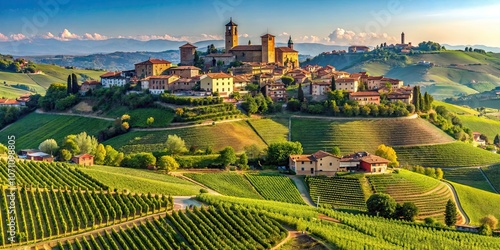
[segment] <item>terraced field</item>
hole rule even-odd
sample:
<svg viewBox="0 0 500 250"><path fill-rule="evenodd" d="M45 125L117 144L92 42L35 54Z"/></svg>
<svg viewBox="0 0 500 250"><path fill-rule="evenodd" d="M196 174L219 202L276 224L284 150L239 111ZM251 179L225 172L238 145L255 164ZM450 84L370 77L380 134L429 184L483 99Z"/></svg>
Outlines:
<svg viewBox="0 0 500 250"><path fill-rule="evenodd" d="M0 132L0 143L6 144L5 141L8 135L16 135L16 148L20 149L29 148L38 148L39 144L46 139L53 138L59 143L63 140L64 137L70 134L76 134L85 131L90 135L97 135L99 131L106 128L112 124L112 122L100 119L72 116L58 115L31 113L19 120Z"/></svg>
<svg viewBox="0 0 500 250"><path fill-rule="evenodd" d="M367 176L373 188L376 193L387 193L399 203L408 202L413 202L419 209L419 220L430 216L444 222L444 214L446 202L453 196L447 186L435 179L419 174L404 170L400 170L399 174L373 175L369 175Z"/></svg>
<svg viewBox="0 0 500 250"><path fill-rule="evenodd" d="M259 193L263 197L268 200L271 200L284 202L300 204L305 204L297 188L291 179L285 176L273 175L246 174L245 174L246 177Z"/></svg>
<svg viewBox="0 0 500 250"><path fill-rule="evenodd" d="M480 168L456 168L452 169L444 169L444 178L447 180L458 183L466 185L487 191L494 192L494 191L488 183L479 169Z"/></svg>
<svg viewBox="0 0 500 250"><path fill-rule="evenodd" d="M208 173L204 174L192 173L186 173L185 176L190 178L205 185L210 188L222 194L232 196L242 197L247 198L262 199L262 198L249 181L242 175L234 173Z"/></svg>
<svg viewBox="0 0 500 250"><path fill-rule="evenodd" d="M330 149L334 146L339 146L343 154L351 153L355 151L365 151L374 152L379 144L384 144L394 146L402 146L450 142L454 140L442 131L423 119L388 119L345 121L331 121L318 119L292 118L292 141L298 141L302 143L305 153L311 153L321 149Z"/></svg>
<svg viewBox="0 0 500 250"><path fill-rule="evenodd" d="M116 188L120 190L126 189L131 192L136 193L149 193L177 195L181 195L185 196L190 195L195 195L199 193L200 187L188 181L168 175L156 173L152 171L148 170L135 169L118 167L97 166L79 168L80 171L98 180L108 186L112 189Z"/></svg>
<svg viewBox="0 0 500 250"><path fill-rule="evenodd" d="M268 145L274 142L279 142L286 141L288 138L289 129L288 128L288 119L256 119L252 120L248 120L248 122L262 138Z"/></svg>
<svg viewBox="0 0 500 250"><path fill-rule="evenodd" d="M466 167L488 165L500 163L500 155L472 146L472 145L460 142L455 142L446 144L426 146L396 147L394 148L397 154L400 164L405 165L419 165L427 167Z"/></svg>
<svg viewBox="0 0 500 250"><path fill-rule="evenodd" d="M250 127L245 121L238 121L236 122L221 123L213 126L204 126L161 131L138 131L130 132L120 136L111 139L104 142L104 144L108 144L126 153L134 152L157 151L164 149L164 144L168 136L172 134L176 134L186 141L187 147L194 146L203 149L211 145L216 152L227 146L232 146L236 152L243 152L245 146L249 145L256 144L262 148L266 147L265 143L259 137Z"/></svg>
<svg viewBox="0 0 500 250"><path fill-rule="evenodd" d="M366 211L366 206L364 194L359 179L351 178L329 177L309 177L307 180L311 197L315 202L319 196L320 198L320 204L326 204L336 209L345 209Z"/></svg>

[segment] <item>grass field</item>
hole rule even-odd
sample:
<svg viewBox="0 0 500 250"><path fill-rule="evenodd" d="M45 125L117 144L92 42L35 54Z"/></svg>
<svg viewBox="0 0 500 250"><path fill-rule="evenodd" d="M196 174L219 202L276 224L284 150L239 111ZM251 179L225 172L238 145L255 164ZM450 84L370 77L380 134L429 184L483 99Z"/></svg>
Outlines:
<svg viewBox="0 0 500 250"><path fill-rule="evenodd" d="M118 167L100 166L94 166L90 167L81 167L80 170L98 180L112 189L116 188L120 191L126 189L134 193L146 193L150 192L156 194L185 195L194 195L198 194L201 187L194 184L188 181L165 174L161 174L148 170L134 169Z"/></svg>
<svg viewBox="0 0 500 250"><path fill-rule="evenodd" d="M482 168L482 169L496 190L500 192L500 165L493 165L495 166L483 167Z"/></svg>
<svg viewBox="0 0 500 250"><path fill-rule="evenodd" d="M242 175L235 173L206 173L206 174L188 173L184 174L184 175L196 181L201 183L214 190L220 193L225 195L241 197L248 198L260 199L262 198L254 188L250 182Z"/></svg>
<svg viewBox="0 0 500 250"><path fill-rule="evenodd" d="M366 206L364 194L360 180L355 178L324 177L309 177L307 181L312 199L316 202L319 196L320 204L323 205L327 205L336 209L342 209L366 211Z"/></svg>
<svg viewBox="0 0 500 250"><path fill-rule="evenodd" d="M70 134L76 134L85 131L91 135L96 135L101 130L106 128L112 124L112 122L99 119L73 116L57 115L31 113L11 125L0 132L0 142L6 144L7 135L16 135L16 149L34 148L38 148L39 144L46 139L55 139L59 144L64 137Z"/></svg>
<svg viewBox="0 0 500 250"><path fill-rule="evenodd" d="M445 106L448 111L453 112L460 115L477 115L480 113L476 110L465 106L461 106L444 102L438 101L434 101L433 104L433 106Z"/></svg>
<svg viewBox="0 0 500 250"><path fill-rule="evenodd" d="M494 191L478 168L460 168L456 169L444 169L444 178L447 180L465 185L480 189L491 192L495 192Z"/></svg>
<svg viewBox="0 0 500 250"><path fill-rule="evenodd" d="M144 128L151 127L155 128L160 127L165 127L169 125L173 121L174 115L174 111L168 109L148 108L141 108L132 110L128 110L128 108L124 107L119 107L121 108L113 109L105 115L111 118L115 118L120 117L124 114L128 114L131 118L129 124L133 127L137 127ZM150 126L147 125L146 120L150 117L154 117L154 123Z"/></svg>
<svg viewBox="0 0 500 250"><path fill-rule="evenodd" d="M495 216L496 218L500 218L500 209L497 208L500 203L500 195L489 192L471 187L464 185L456 183L452 183L459 197L462 206L466 213L469 217L472 225L480 225L480 219L490 214Z"/></svg>
<svg viewBox="0 0 500 250"><path fill-rule="evenodd" d="M468 116L462 115L460 117L459 115L461 122L462 120L463 125L471 129L472 131L481 133L487 135L489 142L492 143L494 138L497 134L500 134L500 121L493 120L485 117Z"/></svg>
<svg viewBox="0 0 500 250"><path fill-rule="evenodd" d="M249 125L254 128L257 133L258 133L267 144L270 144L274 142L282 142L287 140L289 131L288 128L288 119L255 119L253 120L248 120Z"/></svg>
<svg viewBox="0 0 500 250"><path fill-rule="evenodd" d="M379 144L384 144L394 146L400 146L426 144L435 143L452 142L454 140L442 131L423 119L387 119L347 121L333 121L317 119L292 118L292 141L298 141L302 143L305 153L311 153L320 149L329 151L334 146L339 146L342 153L346 154L356 151L363 151L374 152Z"/></svg>
<svg viewBox="0 0 500 250"><path fill-rule="evenodd" d="M488 165L500 163L500 155L492 153L483 149L471 146L473 145L460 142L456 142L452 143L427 146L395 147L399 162L403 165L419 165L427 167L467 167Z"/></svg>
<svg viewBox="0 0 500 250"><path fill-rule="evenodd" d="M272 200L284 202L301 204L305 204L297 188L291 179L285 176L272 175L245 174L246 177L259 193L263 197L268 200Z"/></svg>
<svg viewBox="0 0 500 250"><path fill-rule="evenodd" d="M111 145L115 148L119 148L125 152L155 151L164 149L164 144L168 135L175 134L179 136L186 141L187 147L194 146L198 148L203 149L211 145L216 152L227 146L232 146L236 152L242 152L245 146L249 145L256 144L262 148L266 146L265 144L244 120L236 122L221 123L213 126L205 126L159 131L138 131L130 132L106 141L105 144Z"/></svg>
<svg viewBox="0 0 500 250"><path fill-rule="evenodd" d="M419 209L419 218L422 219L428 217L432 217L444 222L444 212L446 203L448 199L452 198L451 193L446 185L432 178L405 170L401 170L397 173L384 175L369 175L367 176L376 193L387 193L399 203L408 202L413 202Z"/></svg>

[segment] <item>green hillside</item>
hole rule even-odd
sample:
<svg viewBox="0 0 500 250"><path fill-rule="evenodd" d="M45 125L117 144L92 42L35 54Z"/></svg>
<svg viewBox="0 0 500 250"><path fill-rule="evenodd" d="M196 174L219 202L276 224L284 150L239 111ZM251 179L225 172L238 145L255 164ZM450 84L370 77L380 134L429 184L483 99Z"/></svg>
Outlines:
<svg viewBox="0 0 500 250"><path fill-rule="evenodd" d="M444 169L444 178L447 180L465 185L476 188L491 192L495 192L494 191L487 181L481 172L479 168L455 168L451 169Z"/></svg>
<svg viewBox="0 0 500 250"><path fill-rule="evenodd" d="M262 139L268 144L275 142L279 142L286 141L288 138L289 131L288 126L288 119L276 119L262 119L248 120L249 125L253 128Z"/></svg>
<svg viewBox="0 0 500 250"><path fill-rule="evenodd" d="M452 183L459 197L462 206L466 213L469 217L472 225L480 225L480 219L488 215L493 215L497 218L500 218L500 211L498 208L498 204L500 204L500 195L471 187L464 185L456 183Z"/></svg>
<svg viewBox="0 0 500 250"><path fill-rule="evenodd" d="M379 144L383 144L394 146L403 146L427 144L452 142L453 139L440 130L423 119L396 119L356 120L332 120L300 118L292 118L292 141L297 141L301 142L306 153L310 153L320 150L330 150L334 146L339 146L342 153L346 154L361 150L365 151L374 152Z"/></svg>
<svg viewBox="0 0 500 250"><path fill-rule="evenodd" d="M258 199L262 198L252 185L243 175L235 173L208 173L204 174L194 173L186 173L184 175L196 181L201 183L214 190L224 195Z"/></svg>
<svg viewBox="0 0 500 250"><path fill-rule="evenodd" d="M132 152L155 151L163 150L165 141L169 135L176 134L186 141L187 147L195 146L200 149L204 149L208 146L212 146L215 151L221 150L227 146L232 146L236 152L242 152L245 146L255 144L263 148L266 146L265 144L250 126L244 121L222 123L211 126L204 126L157 131L134 131L113 138L104 142L104 144L112 145L114 148L119 149L126 153Z"/></svg>
<svg viewBox="0 0 500 250"><path fill-rule="evenodd" d="M481 133L487 135L489 142L492 143L494 138L497 134L500 134L500 121L490 119L486 117L469 116L459 115L461 121L462 121L463 125L469 128L473 131L476 132L476 131Z"/></svg>
<svg viewBox="0 0 500 250"><path fill-rule="evenodd" d="M452 143L442 144L437 145L421 146L395 147L399 162L403 165L419 165L429 167L467 167L488 165L500 163L500 155L492 153L483 149L471 146L473 145L460 142L456 142Z"/></svg>
<svg viewBox="0 0 500 250"><path fill-rule="evenodd" d="M91 135L97 135L98 132L112 125L112 122L100 119L74 116L55 115L31 113L7 127L0 132L1 143L6 144L7 135L16 135L16 149L33 148L38 148L39 144L46 139L55 139L59 144L63 139L64 137L70 134L76 134L85 131Z"/></svg>
<svg viewBox="0 0 500 250"><path fill-rule="evenodd" d="M459 115L476 115L480 113L476 110L466 106L461 106L448 103L439 101L434 101L433 104L433 106L445 106L448 111L453 112Z"/></svg>

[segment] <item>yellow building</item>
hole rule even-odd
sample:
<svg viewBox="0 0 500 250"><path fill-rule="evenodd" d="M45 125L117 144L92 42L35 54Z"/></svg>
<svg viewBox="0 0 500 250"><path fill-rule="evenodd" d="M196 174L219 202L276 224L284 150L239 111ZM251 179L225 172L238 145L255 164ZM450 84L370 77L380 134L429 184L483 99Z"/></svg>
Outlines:
<svg viewBox="0 0 500 250"><path fill-rule="evenodd" d="M172 65L172 63L168 61L161 59L149 59L149 60L139 63L135 64L135 69L137 77L142 78L144 78L150 76L157 76L162 74L165 70L169 69Z"/></svg>
<svg viewBox="0 0 500 250"><path fill-rule="evenodd" d="M208 73L205 77L201 79L200 86L201 89L212 93L218 93L222 97L229 97L229 95L233 93L234 87L233 76L225 73Z"/></svg>
<svg viewBox="0 0 500 250"><path fill-rule="evenodd" d="M334 176L336 172L340 172L340 162L341 158L321 150L320 150L315 153L310 155L290 155L289 160L289 165L290 169L294 171L298 175L317 176L319 175Z"/></svg>

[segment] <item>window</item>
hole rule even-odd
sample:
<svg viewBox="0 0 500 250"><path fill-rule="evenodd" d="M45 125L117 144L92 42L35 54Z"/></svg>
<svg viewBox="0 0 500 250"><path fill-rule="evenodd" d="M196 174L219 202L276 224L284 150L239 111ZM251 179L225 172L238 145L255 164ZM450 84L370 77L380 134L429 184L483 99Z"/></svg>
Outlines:
<svg viewBox="0 0 500 250"><path fill-rule="evenodd" d="M320 166L322 166L322 163L320 163Z"/></svg>
<svg viewBox="0 0 500 250"><path fill-rule="evenodd" d="M301 168L301 171L304 171L304 168Z"/></svg>
<svg viewBox="0 0 500 250"><path fill-rule="evenodd" d="M330 166L332 166L332 163L330 161Z"/></svg>
<svg viewBox="0 0 500 250"><path fill-rule="evenodd" d="M312 161L310 161L310 164L312 164Z"/></svg>
<svg viewBox="0 0 500 250"><path fill-rule="evenodd" d="M304 162L300 162L303 164L304 164Z"/></svg>

